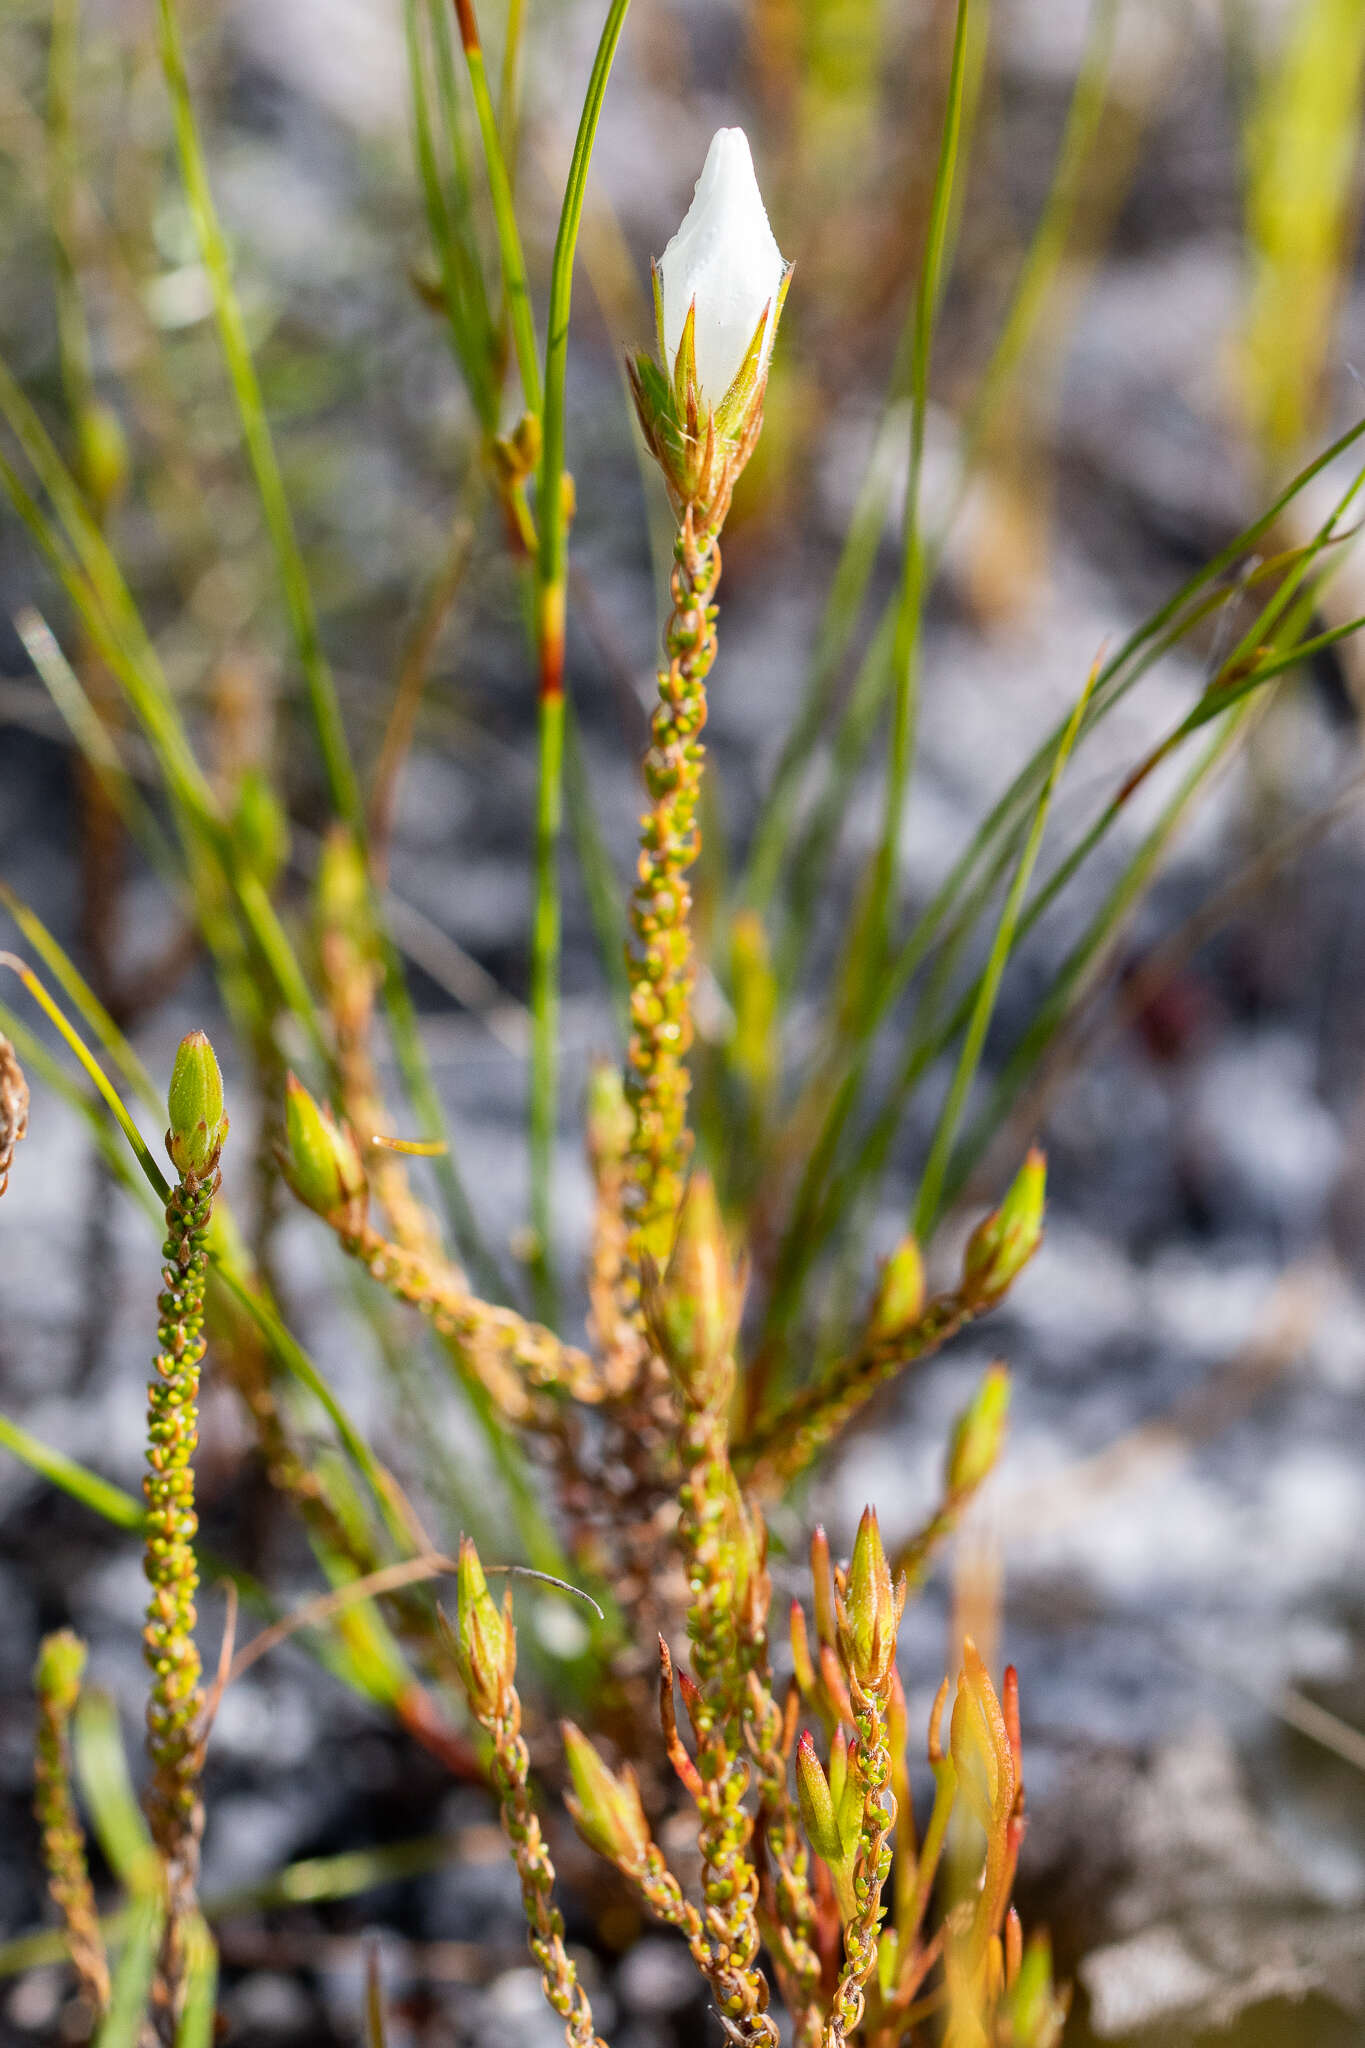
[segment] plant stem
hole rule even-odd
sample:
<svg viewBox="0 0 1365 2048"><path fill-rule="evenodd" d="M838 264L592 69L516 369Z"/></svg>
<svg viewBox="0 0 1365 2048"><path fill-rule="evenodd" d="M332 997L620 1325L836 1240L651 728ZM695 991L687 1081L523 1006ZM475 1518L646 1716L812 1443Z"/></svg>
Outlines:
<svg viewBox="0 0 1365 2048"><path fill-rule="evenodd" d="M686 1115L689 1078L685 1062L691 1038L691 998L695 969L689 919L691 896L686 874L698 854L697 808L704 758L700 736L708 716L705 683L716 653L713 599L722 568L715 533L694 534L691 507L684 512L675 547L671 615L663 635L667 662L658 675L659 698L644 772L650 807L642 822L639 878L631 901L631 1029L627 1058L627 1091L635 1119L625 1194L635 1256L645 1251L661 1262L668 1257L690 1152Z"/></svg>
<svg viewBox="0 0 1365 2048"><path fill-rule="evenodd" d="M705 1928L712 1952L711 1980L728 2036L748 2048L777 2048L779 2032L767 2011L768 1985L758 1966L757 1874L749 1853L754 1821L743 1804L751 1775L741 1748L741 1674L735 1613L738 1552L744 1534L730 1527L735 1493L725 1447L726 1418L734 1369L717 1377L702 1404L687 1402L679 1445L686 1476L680 1495L680 1534L691 1593L687 1624L698 1691L692 1709L701 1784L697 1794Z"/></svg>
<svg viewBox="0 0 1365 2048"><path fill-rule="evenodd" d="M493 1745L492 1779L500 1804L502 1825L509 1842L521 1886L523 1909L528 1923L530 1948L540 1966L543 1992L552 2009L565 2021L566 2048L606 2048L596 2033L590 2005L564 1944L564 1921L553 1901L555 1873L528 1790L529 1757L521 1729L521 1704L515 1688L511 1687L498 1715L487 1724Z"/></svg>
<svg viewBox="0 0 1365 2048"><path fill-rule="evenodd" d="M148 1822L164 1863L167 1911L154 1994L155 2021L162 2043L174 2044L184 1979L186 1923L194 1911L203 1813L197 1786L203 1754L201 1664L194 1638L198 1576L193 1540L197 1530L192 1459L197 1442L200 1365L204 1354L203 1317L207 1256L206 1236L217 1180L216 1165L204 1179L184 1173L170 1192L165 1211L167 1231L154 1380L148 1393L147 1530L144 1570L151 1589L144 1635L144 1655L153 1675L147 1708L147 1744L154 1771L147 1798Z"/></svg>
<svg viewBox="0 0 1365 2048"><path fill-rule="evenodd" d="M850 1685L857 1739L850 1751L849 1769L856 1773L863 1793L863 1811L853 1881L856 1912L845 1928L845 1957L824 2032L824 2048L844 2048L861 2026L866 2003L865 1987L876 1971L880 1928L885 1912L883 1893L891 1862L890 1838L897 1808L890 1787L891 1768L887 1726L888 1680L864 1690L854 1679Z"/></svg>
<svg viewBox="0 0 1365 2048"><path fill-rule="evenodd" d="M62 1914L66 1945L83 1991L95 2010L101 2014L109 2004L110 1982L106 1952L89 1875L84 1831L77 1812L71 1779L70 1720L76 1704L85 1657L84 1645L67 1630L43 1639L35 1676L39 1716L35 1744L35 1812L42 1835L43 1857L51 1894Z"/></svg>

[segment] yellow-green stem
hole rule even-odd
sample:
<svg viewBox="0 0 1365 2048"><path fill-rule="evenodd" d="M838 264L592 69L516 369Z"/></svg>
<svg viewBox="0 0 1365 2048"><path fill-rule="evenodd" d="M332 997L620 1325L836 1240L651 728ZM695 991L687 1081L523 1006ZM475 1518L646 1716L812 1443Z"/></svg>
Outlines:
<svg viewBox="0 0 1365 2048"><path fill-rule="evenodd" d="M714 594L722 569L715 533L694 534L690 510L684 516L675 547L671 615L663 637L667 661L658 674L659 697L644 774L651 808L642 817L638 877L631 904L630 1003L627 1091L635 1122L627 1169L626 1200L635 1257L646 1251L661 1263L668 1255L690 1152L686 1115L689 1084L686 1059L692 1035L691 1002L695 968L689 920L691 898L687 875L698 851L697 806L705 756L700 736L707 720L706 680L716 653Z"/></svg>
<svg viewBox="0 0 1365 2048"><path fill-rule="evenodd" d="M885 1911L883 1894L891 1863L891 1834L896 1816L887 1733L888 1682L863 1690L854 1680L851 1686L857 1740L850 1750L849 1767L857 1776L863 1794L863 1811L853 1881L855 1912L845 1929L845 1956L824 2033L825 2048L843 2048L856 2035L866 2008L866 1986L876 1972L880 1930Z"/></svg>
<svg viewBox="0 0 1365 2048"><path fill-rule="evenodd" d="M521 1731L520 1703L515 1687L509 1687L500 1712L486 1724L493 1742L492 1777L500 1805L503 1830L508 1839L521 1886L523 1909L528 1925L530 1947L540 1967L542 1986L547 2002L564 2023L566 2048L605 2048L595 2029L590 2003L565 1947L563 1919L553 1901L555 1872L528 1790L529 1756Z"/></svg>
<svg viewBox="0 0 1365 2048"><path fill-rule="evenodd" d="M109 2002L110 1982L106 1953L88 1869L85 1838L72 1790L69 1725L76 1704L85 1648L67 1631L44 1640L37 1668L38 1718L35 1745L35 1812L41 1832L43 1857L51 1894L62 1915L67 1948L83 1991L96 2011L102 2013Z"/></svg>
<svg viewBox="0 0 1365 2048"><path fill-rule="evenodd" d="M199 1377L205 1346L203 1328L207 1230L217 1181L216 1167L205 1177L181 1176L168 1197L155 1374L148 1391L148 1441L144 1487L147 1511L144 1569L151 1591L144 1632L144 1655L152 1675L147 1707L147 1746L154 1770L147 1794L148 1821L165 1867L167 1913L156 1984L155 2017L161 2040L173 2043L183 1989L185 1927L194 1909L203 1813L197 1786L202 1759L200 1659L194 1635L198 1578L194 1541L197 1529L192 1458L197 1445Z"/></svg>

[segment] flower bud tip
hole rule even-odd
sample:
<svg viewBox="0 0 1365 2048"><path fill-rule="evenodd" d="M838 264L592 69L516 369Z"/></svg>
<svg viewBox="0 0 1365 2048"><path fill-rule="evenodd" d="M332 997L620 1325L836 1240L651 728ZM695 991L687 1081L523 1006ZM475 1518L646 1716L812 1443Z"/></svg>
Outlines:
<svg viewBox="0 0 1365 2048"><path fill-rule="evenodd" d="M202 1031L193 1031L183 1039L177 1051L168 1092L169 1127L166 1139L167 1151L178 1173L187 1180L199 1181L214 1173L229 1126L224 1107L222 1076L210 1042Z"/></svg>
<svg viewBox="0 0 1365 2048"><path fill-rule="evenodd" d="M348 1126L339 1123L326 1108L321 1106L291 1071L286 1080L286 1139L283 1160L284 1172L294 1193L306 1206L327 1220L341 1215L365 1195L366 1180L358 1148Z"/></svg>

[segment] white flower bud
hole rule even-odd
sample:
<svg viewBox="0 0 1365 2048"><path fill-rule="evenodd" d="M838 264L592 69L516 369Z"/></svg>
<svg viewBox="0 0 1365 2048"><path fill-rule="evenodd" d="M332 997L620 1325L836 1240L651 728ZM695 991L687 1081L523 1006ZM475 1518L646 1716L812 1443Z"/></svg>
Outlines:
<svg viewBox="0 0 1365 2048"><path fill-rule="evenodd" d="M766 368L786 265L773 236L755 176L749 144L742 128L727 128L715 133L689 211L658 262L665 366L671 375L690 305L695 301L695 360L698 397L705 405L718 406L741 368L765 309L769 309L759 370Z"/></svg>

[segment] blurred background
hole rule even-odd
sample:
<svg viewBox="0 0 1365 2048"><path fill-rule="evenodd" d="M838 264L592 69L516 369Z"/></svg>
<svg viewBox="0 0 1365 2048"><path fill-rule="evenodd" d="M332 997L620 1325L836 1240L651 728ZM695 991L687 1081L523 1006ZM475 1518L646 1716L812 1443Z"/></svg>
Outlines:
<svg viewBox="0 0 1365 2048"><path fill-rule="evenodd" d="M1031 1818L1019 1893L1077 1987L1070 2040L1335 2045L1365 2039L1365 814L1359 796L1361 654L1350 640L1290 680L1206 790L1007 1138L1039 1136L1051 1169L1047 1244L1003 1311L882 1403L797 1507L845 1546L866 1498L893 1538L934 1500L944 1432L982 1365L1002 1354L1016 1370L1007 1457L902 1637L913 1724L921 1725L963 1618L1021 1668ZM1099 655L1217 551L1361 408L1365 294L1358 266L1365 11L1357 0L999 0L976 16L970 162L934 367L925 475L931 508L954 512L925 631L920 760L906 825L904 890L923 899ZM397 0L197 0L182 11L215 190L356 754L380 760L399 674L422 632L429 680L396 778L388 849L398 930L466 1179L490 1238L514 1250L528 1207L524 1176L534 685L506 537L471 485L478 434L433 298ZM713 842L741 855L771 778L869 455L901 472L904 408L882 414L922 245L954 12L942 0L634 0L597 142L573 317L568 458L576 480L569 686L578 714L570 799L629 875L662 580L660 492L641 476L621 352L650 338L648 269L684 211L715 127L745 124L782 252L796 262L763 441L726 532L722 652L712 688ZM137 0L58 0L75 54L61 150L53 154L50 0L9 0L0 21L0 343L41 405L84 377L115 408L132 480L110 490L109 523L217 785L230 798L264 771L288 793L286 896L301 899L327 809L214 330L208 284L172 167L150 10ZM479 1797L287 1649L229 1694L213 1738L204 1893L242 1896L221 1927L228 2039L237 2044L354 2042L367 1930L381 1929L396 2040L538 2048L559 2036L527 1966L510 1867ZM61 594L14 519L0 514L0 875L53 928L158 1075L183 1029L212 1029L227 1069L234 1128L258 1107L233 1095L234 1052L175 904L82 768L31 660L35 608L65 634ZM112 1188L79 1117L35 1084L31 1130L0 1212L0 1404L47 1440L134 1489L154 1313L144 1221ZM0 1926L8 1935L43 1915L32 1827L30 1671L39 1631L72 1620L132 1723L141 1697L139 1559L73 1503L0 1454ZM519 200L539 307L575 117L601 21L585 0L541 0L527 12ZM591 1056L618 1048L591 901L572 874L564 907L564 1117L555 1203L566 1274L577 1269L588 1219L577 1107ZM661 1937L578 1914L602 2019L628 2048L701 2040L707 2026L689 1968ZM381 1437L371 1335L311 1219L288 1216L276 1273L297 1328ZM200 1471L211 1545L275 1573L299 1566L236 1409L209 1387ZM1136 805L1008 978L985 1067L992 1072L1152 820ZM1057 802L1063 829L1194 700L1208 649L1170 654L1089 750ZM453 1845L437 1866L332 1904L271 1902L269 1874L297 1859L400 1843L438 1826ZM850 885L876 839L883 764L875 747L845 785L826 876L811 904L807 984L818 991ZM962 438L1042 219L1059 241L965 485ZM0 2038L61 2039L62 1978L54 1968L0 1982ZM923 1156L913 1117L898 1139L875 1228L885 1249ZM1365 609L1349 552L1323 604L1324 627ZM873 590L894 582L900 508L892 482ZM1306 492L1273 540L1305 539L1331 503ZM79 250L87 323L73 327L67 258Z"/></svg>

